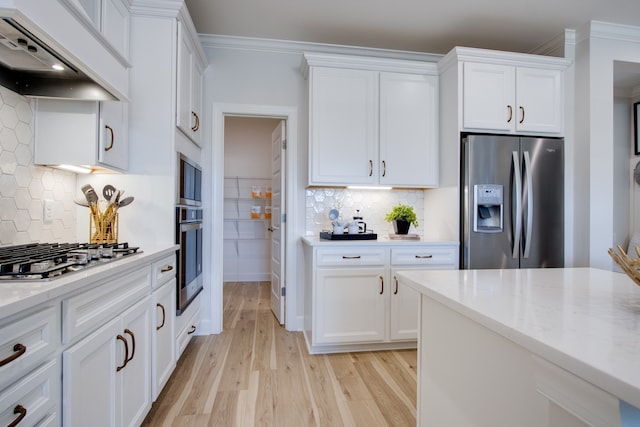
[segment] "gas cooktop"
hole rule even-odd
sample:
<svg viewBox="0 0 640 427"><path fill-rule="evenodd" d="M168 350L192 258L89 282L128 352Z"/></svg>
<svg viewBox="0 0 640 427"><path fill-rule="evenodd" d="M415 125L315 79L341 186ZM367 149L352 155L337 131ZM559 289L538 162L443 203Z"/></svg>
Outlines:
<svg viewBox="0 0 640 427"><path fill-rule="evenodd" d="M104 244L74 243L34 243L30 244L0 247L0 280L46 280L77 271L111 262L120 258L142 252L138 247L133 247L126 243Z"/></svg>

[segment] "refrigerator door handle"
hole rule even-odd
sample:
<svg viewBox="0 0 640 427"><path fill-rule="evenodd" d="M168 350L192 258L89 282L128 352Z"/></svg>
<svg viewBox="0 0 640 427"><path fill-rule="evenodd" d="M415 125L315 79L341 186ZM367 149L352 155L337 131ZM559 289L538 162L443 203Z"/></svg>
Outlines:
<svg viewBox="0 0 640 427"><path fill-rule="evenodd" d="M521 192L522 188L521 177L521 170L519 164L519 156L518 151L513 151L512 153L514 177L515 193L515 217L516 221L513 237L512 258L517 259L519 255L520 240L522 224L522 196Z"/></svg>
<svg viewBox="0 0 640 427"><path fill-rule="evenodd" d="M529 151L524 151L524 161L525 175L527 190L527 221L526 230L525 245L523 257L528 258L530 253L531 245L532 228L534 205L534 201L533 186L531 176L531 163Z"/></svg>

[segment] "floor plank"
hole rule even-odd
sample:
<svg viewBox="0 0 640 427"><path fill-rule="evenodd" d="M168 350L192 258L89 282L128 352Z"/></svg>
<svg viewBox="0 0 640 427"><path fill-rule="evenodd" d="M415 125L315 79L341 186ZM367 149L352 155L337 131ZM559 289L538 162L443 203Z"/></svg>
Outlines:
<svg viewBox="0 0 640 427"><path fill-rule="evenodd" d="M142 426L221 426L228 427L275 426L279 427L332 426L414 426L416 421L416 377L417 355L415 350L349 353L324 355L308 355L303 335L299 332L286 331L276 320L270 309L270 284L266 282L232 282L224 284L224 332L218 335L194 337L186 349L173 374L145 420Z"/></svg>

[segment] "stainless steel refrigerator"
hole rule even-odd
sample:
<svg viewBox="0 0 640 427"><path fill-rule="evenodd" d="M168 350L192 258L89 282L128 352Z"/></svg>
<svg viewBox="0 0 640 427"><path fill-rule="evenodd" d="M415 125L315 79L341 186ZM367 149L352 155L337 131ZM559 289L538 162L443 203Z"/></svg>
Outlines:
<svg viewBox="0 0 640 427"><path fill-rule="evenodd" d="M564 150L563 139L488 135L463 135L461 155L461 222L460 267L466 269L564 267Z"/></svg>

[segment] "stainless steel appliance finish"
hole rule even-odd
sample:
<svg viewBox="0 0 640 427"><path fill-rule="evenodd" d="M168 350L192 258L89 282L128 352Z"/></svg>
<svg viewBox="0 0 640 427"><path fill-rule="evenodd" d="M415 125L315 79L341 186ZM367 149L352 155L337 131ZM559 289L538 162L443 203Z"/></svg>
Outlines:
<svg viewBox="0 0 640 427"><path fill-rule="evenodd" d="M202 269L202 239L203 235L202 214L202 209L198 207L177 206L176 211L176 242L180 245L177 255L177 314L180 315L203 288Z"/></svg>
<svg viewBox="0 0 640 427"><path fill-rule="evenodd" d="M139 248L130 246L126 243L102 244L76 243L33 243L31 244L17 245L0 247L0 280L47 280L59 277L66 274L111 262L120 258L142 252Z"/></svg>
<svg viewBox="0 0 640 427"><path fill-rule="evenodd" d="M462 139L461 162L461 224L460 267L465 269L564 267L564 150L563 139L488 135L464 135Z"/></svg>
<svg viewBox="0 0 640 427"><path fill-rule="evenodd" d="M24 25L14 18L8 17L0 17L0 84L13 91L25 96L90 100L115 100L116 98L70 62L52 49L42 40L37 37Z"/></svg>
<svg viewBox="0 0 640 427"><path fill-rule="evenodd" d="M177 204L185 206L201 206L202 202L201 196L202 176L202 170L199 165L179 152L178 157L178 175L179 179L177 188L178 192L177 197Z"/></svg>

